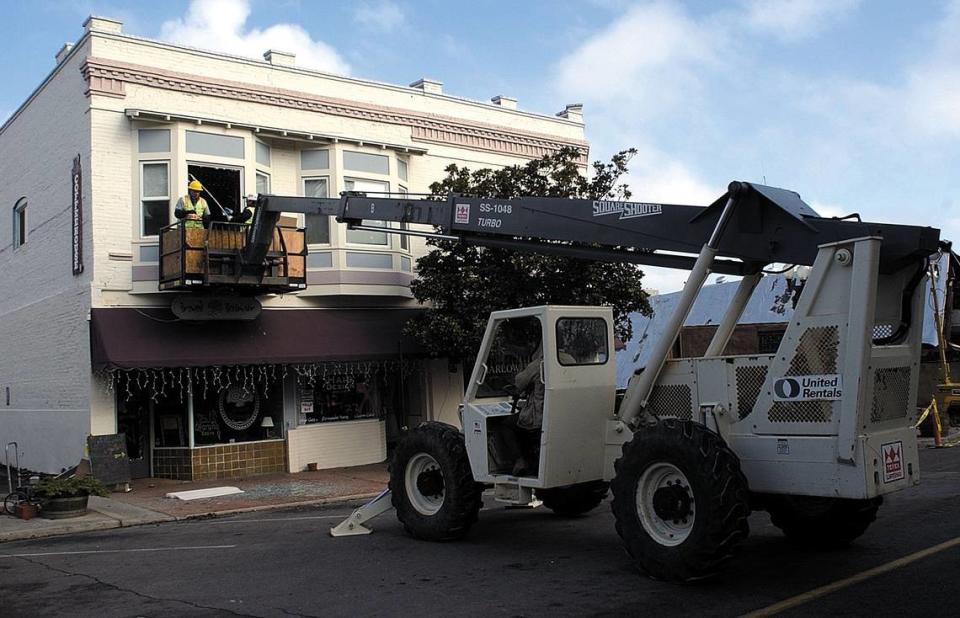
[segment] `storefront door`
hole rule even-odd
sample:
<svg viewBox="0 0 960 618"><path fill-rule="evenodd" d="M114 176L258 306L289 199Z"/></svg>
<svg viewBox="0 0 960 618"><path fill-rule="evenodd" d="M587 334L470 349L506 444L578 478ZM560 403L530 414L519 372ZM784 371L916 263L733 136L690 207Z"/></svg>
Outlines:
<svg viewBox="0 0 960 618"><path fill-rule="evenodd" d="M118 403L118 432L124 434L126 438L127 453L129 458L131 479L146 478L150 476L150 458L151 454L150 433L150 402L144 398L132 398L125 401L120 397Z"/></svg>

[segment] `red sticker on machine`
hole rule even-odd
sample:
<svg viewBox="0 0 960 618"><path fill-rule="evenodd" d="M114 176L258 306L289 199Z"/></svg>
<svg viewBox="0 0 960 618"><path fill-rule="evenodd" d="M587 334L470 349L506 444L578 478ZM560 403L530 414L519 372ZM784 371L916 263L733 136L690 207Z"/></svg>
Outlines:
<svg viewBox="0 0 960 618"><path fill-rule="evenodd" d="M904 479L904 468L902 442L898 441L890 443L883 444L881 448L883 471L883 482L886 483Z"/></svg>
<svg viewBox="0 0 960 618"><path fill-rule="evenodd" d="M455 223L460 224L468 224L470 217L470 204L464 204L456 204L455 211Z"/></svg>

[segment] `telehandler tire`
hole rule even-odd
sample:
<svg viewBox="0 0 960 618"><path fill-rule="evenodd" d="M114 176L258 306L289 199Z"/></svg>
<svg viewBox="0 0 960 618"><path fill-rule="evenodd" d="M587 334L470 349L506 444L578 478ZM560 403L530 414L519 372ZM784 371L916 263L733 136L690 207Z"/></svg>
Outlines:
<svg viewBox="0 0 960 618"><path fill-rule="evenodd" d="M449 541L462 538L476 520L482 504L483 485L474 482L462 433L452 426L436 422L427 422L414 429L399 443L389 466L391 498L399 520L410 535L420 539L434 541Z"/></svg>
<svg viewBox="0 0 960 618"><path fill-rule="evenodd" d="M807 545L823 548L835 548L844 547L863 534L876 517L879 508L882 503L882 496L871 499L851 499L782 495L767 497L766 507L775 526L781 529L790 540Z"/></svg>
<svg viewBox="0 0 960 618"><path fill-rule="evenodd" d="M563 517L572 517L581 515L594 509L601 503L608 493L609 483L599 480L562 487L536 490L537 498L541 500L546 507L550 509L556 514Z"/></svg>
<svg viewBox="0 0 960 618"><path fill-rule="evenodd" d="M611 484L613 495L612 509L616 519L616 528L628 553L639 568L654 579L677 582L692 581L713 575L734 553L736 548L748 535L749 498L747 481L741 471L738 458L725 444L720 436L697 423L665 418L652 427L639 429L630 442L624 444L622 455L615 463L616 475Z"/></svg>

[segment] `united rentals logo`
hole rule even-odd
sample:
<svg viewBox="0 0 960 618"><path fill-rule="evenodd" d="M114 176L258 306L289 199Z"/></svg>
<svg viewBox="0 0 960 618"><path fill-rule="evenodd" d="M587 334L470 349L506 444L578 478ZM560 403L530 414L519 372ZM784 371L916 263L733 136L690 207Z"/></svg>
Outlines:
<svg viewBox="0 0 960 618"><path fill-rule="evenodd" d="M618 220L660 215L663 208L661 204L624 202L614 201L593 201L592 206L592 215L596 217L614 214L619 214Z"/></svg>
<svg viewBox="0 0 960 618"><path fill-rule="evenodd" d="M797 401L826 400L830 401L842 399L843 393L842 376L838 374L814 375L786 377L777 379L774 383L774 401L788 402Z"/></svg>

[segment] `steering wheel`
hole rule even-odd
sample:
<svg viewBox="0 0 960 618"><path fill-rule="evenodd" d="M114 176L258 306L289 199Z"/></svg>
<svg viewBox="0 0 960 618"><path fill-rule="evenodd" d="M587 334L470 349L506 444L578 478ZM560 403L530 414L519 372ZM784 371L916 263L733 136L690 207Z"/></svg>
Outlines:
<svg viewBox="0 0 960 618"><path fill-rule="evenodd" d="M513 414L517 413L518 404L523 395L523 393L517 388L515 384L507 383L502 386L501 390L507 394L512 398L511 405L511 409L510 413Z"/></svg>

